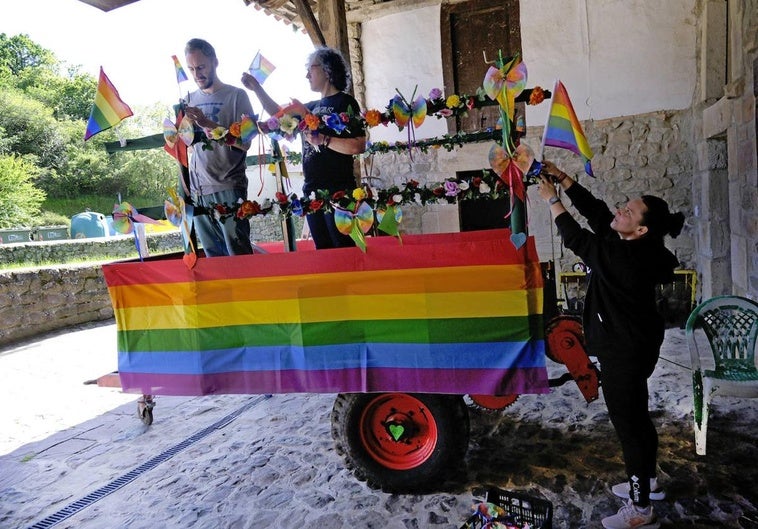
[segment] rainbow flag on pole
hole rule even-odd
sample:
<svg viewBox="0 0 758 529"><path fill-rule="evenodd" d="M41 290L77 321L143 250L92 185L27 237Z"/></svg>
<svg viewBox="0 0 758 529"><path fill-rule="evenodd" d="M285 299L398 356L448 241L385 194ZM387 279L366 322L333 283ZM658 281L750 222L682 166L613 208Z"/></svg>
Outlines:
<svg viewBox="0 0 758 529"><path fill-rule="evenodd" d="M126 118L133 115L131 108L121 100L118 92L106 75L102 67L100 68L99 79L94 104L87 125L84 138L84 142L94 135L116 125Z"/></svg>
<svg viewBox="0 0 758 529"><path fill-rule="evenodd" d="M188 77L176 55L171 55L175 68L177 83L182 83L180 82L188 81Z"/></svg>
<svg viewBox="0 0 758 529"><path fill-rule="evenodd" d="M550 111L543 135L542 151L546 145L569 150L580 156L585 163L585 171L590 176L594 176L590 163L593 153L584 134L580 123L576 115L565 87L558 79L552 95Z"/></svg>
<svg viewBox="0 0 758 529"><path fill-rule="evenodd" d="M275 69L275 65L268 60L258 51L255 56L250 66L249 72L261 85Z"/></svg>
<svg viewBox="0 0 758 529"><path fill-rule="evenodd" d="M510 242L508 229L476 232L404 236L402 245L390 237L371 238L367 252L352 248L199 259L191 270L179 259L114 263L102 266L112 300L118 332L118 370L124 391L155 395L257 394L296 392L326 393L349 392L414 392L497 395L548 392L542 312L542 276L533 238L519 251Z"/></svg>

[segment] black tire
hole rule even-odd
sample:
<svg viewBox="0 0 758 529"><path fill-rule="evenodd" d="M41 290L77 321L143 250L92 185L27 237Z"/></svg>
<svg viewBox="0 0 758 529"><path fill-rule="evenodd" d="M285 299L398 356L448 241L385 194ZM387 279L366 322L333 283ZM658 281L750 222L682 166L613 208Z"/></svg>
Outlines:
<svg viewBox="0 0 758 529"><path fill-rule="evenodd" d="M422 492L439 486L448 472L461 467L468 447L470 428L468 410L462 396L451 395L390 393L338 394L332 410L332 434L337 452L344 458L346 466L356 478L367 483L371 488L380 488L387 492ZM396 420L401 415L407 422L408 428L397 437Z"/></svg>

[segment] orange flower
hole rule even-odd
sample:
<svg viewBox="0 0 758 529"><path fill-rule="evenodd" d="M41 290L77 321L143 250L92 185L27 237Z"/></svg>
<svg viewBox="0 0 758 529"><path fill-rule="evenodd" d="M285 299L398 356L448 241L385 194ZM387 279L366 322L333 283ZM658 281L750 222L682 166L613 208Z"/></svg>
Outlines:
<svg viewBox="0 0 758 529"><path fill-rule="evenodd" d="M253 201L246 200L240 204L236 214L237 217L241 219L251 217L258 214L262 211L260 206L257 202Z"/></svg>
<svg viewBox="0 0 758 529"><path fill-rule="evenodd" d="M365 116L366 124L370 127L374 127L378 125L382 122L381 114L378 110L373 109L366 111Z"/></svg>
<svg viewBox="0 0 758 529"><path fill-rule="evenodd" d="M230 134L238 139L241 135L241 126L239 122L235 122L230 125L229 130L229 134Z"/></svg>
<svg viewBox="0 0 758 529"><path fill-rule="evenodd" d="M533 88L529 98L528 105L536 105L540 103L545 99L544 91L541 87L537 86Z"/></svg>
<svg viewBox="0 0 758 529"><path fill-rule="evenodd" d="M309 130L314 131L318 129L320 125L321 121L316 115L310 113L306 114L304 119L307 126Z"/></svg>

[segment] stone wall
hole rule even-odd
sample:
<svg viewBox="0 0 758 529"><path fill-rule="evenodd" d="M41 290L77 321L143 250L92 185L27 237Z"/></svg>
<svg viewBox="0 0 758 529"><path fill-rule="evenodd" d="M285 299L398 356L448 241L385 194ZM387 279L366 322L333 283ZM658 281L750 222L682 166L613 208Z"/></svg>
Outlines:
<svg viewBox="0 0 758 529"><path fill-rule="evenodd" d="M33 270L0 271L0 347L52 331L87 322L103 320L113 317L113 311L100 265L65 266Z"/></svg>

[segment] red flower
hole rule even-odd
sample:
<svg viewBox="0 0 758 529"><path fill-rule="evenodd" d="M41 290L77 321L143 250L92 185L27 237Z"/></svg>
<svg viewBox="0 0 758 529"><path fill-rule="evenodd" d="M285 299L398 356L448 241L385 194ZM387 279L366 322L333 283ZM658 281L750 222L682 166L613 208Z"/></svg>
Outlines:
<svg viewBox="0 0 758 529"><path fill-rule="evenodd" d="M313 211L317 211L321 209L324 203L324 201L320 199L315 199L317 200L312 200L309 205L310 210Z"/></svg>
<svg viewBox="0 0 758 529"><path fill-rule="evenodd" d="M281 204L285 204L289 201L287 195L281 192L276 192L275 195L276 200Z"/></svg>
<svg viewBox="0 0 758 529"><path fill-rule="evenodd" d="M474 108L475 104L475 99L472 95L471 97L469 97L466 103L466 107L470 110Z"/></svg>
<svg viewBox="0 0 758 529"><path fill-rule="evenodd" d="M350 119L349 115L345 112L343 112L339 114L340 120L344 123L348 123Z"/></svg>
<svg viewBox="0 0 758 529"><path fill-rule="evenodd" d="M480 177L474 177L472 180L472 186L479 188L481 183L482 182L482 178Z"/></svg>
<svg viewBox="0 0 758 529"><path fill-rule="evenodd" d="M222 204L216 204L214 207L214 209L223 215L228 213L228 210L226 206Z"/></svg>
<svg viewBox="0 0 758 529"><path fill-rule="evenodd" d="M433 194L438 197L443 196L445 193L445 189L442 187L437 187L432 190L432 192Z"/></svg>
<svg viewBox="0 0 758 529"><path fill-rule="evenodd" d="M345 197L346 193L344 190L342 190L335 192L332 196L332 200L337 201Z"/></svg>
<svg viewBox="0 0 758 529"><path fill-rule="evenodd" d="M236 213L237 218L242 219L246 218L251 217L258 214L262 212L261 206L256 201L252 201L246 200L240 204L238 209Z"/></svg>

